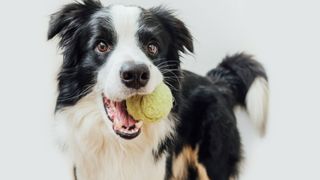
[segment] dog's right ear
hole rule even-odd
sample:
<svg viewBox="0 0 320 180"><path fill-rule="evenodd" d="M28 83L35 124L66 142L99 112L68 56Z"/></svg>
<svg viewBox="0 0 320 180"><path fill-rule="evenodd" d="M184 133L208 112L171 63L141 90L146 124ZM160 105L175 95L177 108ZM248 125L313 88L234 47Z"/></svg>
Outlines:
<svg viewBox="0 0 320 180"><path fill-rule="evenodd" d="M168 9L163 6L157 6L159 7L151 8L150 10L161 22L168 31L169 32L174 43L174 47L181 52L183 53L187 52L185 50L186 48L189 52L193 53L194 49L192 36L184 23L174 15L174 11Z"/></svg>
<svg viewBox="0 0 320 180"><path fill-rule="evenodd" d="M49 28L47 36L48 41L57 35L61 38L61 42L62 44L71 38L72 38L73 35L79 28L87 19L92 14L102 7L100 1L92 0L83 0L83 2L77 2L66 5L60 10L57 12L51 15L49 24Z"/></svg>

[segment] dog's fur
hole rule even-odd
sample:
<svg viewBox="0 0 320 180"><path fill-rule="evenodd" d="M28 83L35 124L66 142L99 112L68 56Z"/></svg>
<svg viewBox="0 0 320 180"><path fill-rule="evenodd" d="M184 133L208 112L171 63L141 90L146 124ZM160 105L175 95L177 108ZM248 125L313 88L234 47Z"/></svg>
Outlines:
<svg viewBox="0 0 320 180"><path fill-rule="evenodd" d="M152 179L202 179L225 180L238 176L238 165L241 159L241 142L233 109L237 104L245 107L259 129L263 134L266 124L268 101L268 86L266 73L261 65L249 56L241 53L225 58L219 66L207 73L205 77L180 69L180 53L193 52L193 46L192 37L183 22L176 18L171 11L161 7L145 9L139 7L115 5L105 7L99 1L85 0L81 3L72 3L65 6L59 11L52 15L49 25L48 40L58 35L63 53L63 61L58 78L58 96L56 106L55 121L59 142L72 161L75 178L79 180L96 180L115 179L119 180ZM174 106L169 116L155 123L144 123L139 136L130 140L124 139L115 133L112 128L112 123L106 113L102 99L102 94L115 101L122 101L135 94L149 94L163 80L170 88L174 97ZM145 64L150 68L150 79L146 86L138 90L133 90L124 86L119 77L120 67L127 61L137 62ZM145 45L152 39L157 40L159 47L159 54L151 57L146 51ZM100 39L112 46L112 50L104 54L98 54L95 48Z"/></svg>

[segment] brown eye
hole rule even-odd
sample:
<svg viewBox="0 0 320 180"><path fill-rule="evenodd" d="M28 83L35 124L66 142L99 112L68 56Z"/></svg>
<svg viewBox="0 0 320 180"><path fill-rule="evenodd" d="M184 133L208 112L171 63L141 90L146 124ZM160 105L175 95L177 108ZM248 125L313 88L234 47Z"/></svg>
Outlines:
<svg viewBox="0 0 320 180"><path fill-rule="evenodd" d="M148 53L152 56L156 56L158 53L158 45L152 42L153 43L149 43L147 46L147 49Z"/></svg>
<svg viewBox="0 0 320 180"><path fill-rule="evenodd" d="M99 42L97 46L96 45L96 50L101 53L105 53L110 51L111 50L111 46L103 42Z"/></svg>

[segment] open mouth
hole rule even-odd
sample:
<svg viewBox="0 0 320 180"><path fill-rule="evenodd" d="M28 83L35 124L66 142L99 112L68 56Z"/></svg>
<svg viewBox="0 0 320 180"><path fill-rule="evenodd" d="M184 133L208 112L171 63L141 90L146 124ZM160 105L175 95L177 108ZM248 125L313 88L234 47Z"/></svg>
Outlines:
<svg viewBox="0 0 320 180"><path fill-rule="evenodd" d="M132 139L136 137L140 134L143 123L142 121L138 121L128 114L125 101L118 102L112 101L103 95L103 101L106 112L113 125L113 130L114 130L116 134L125 139Z"/></svg>

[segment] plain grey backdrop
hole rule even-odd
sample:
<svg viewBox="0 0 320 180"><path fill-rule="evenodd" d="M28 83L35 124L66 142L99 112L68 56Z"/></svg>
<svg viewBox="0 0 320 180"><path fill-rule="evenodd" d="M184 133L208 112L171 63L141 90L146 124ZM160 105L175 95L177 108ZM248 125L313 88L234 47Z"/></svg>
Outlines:
<svg viewBox="0 0 320 180"><path fill-rule="evenodd" d="M320 179L319 169L320 155L319 131L320 125L319 111L320 75L319 68L320 54L320 20L320 3L316 0L202 0L195 1L177 0L159 0L155 1L147 0L105 0L104 4L118 3L139 5L145 8L162 4L176 10L178 16L186 23L195 38L195 55L184 56L183 67L201 74L216 66L225 55L243 51L253 54L261 62L265 65L270 79L271 98L268 131L264 139L258 138L249 121L245 112L237 110L241 135L243 139L245 160L242 166L240 179L245 180ZM33 180L65 180L68 172L64 161L54 144L51 131L51 126L55 96L55 74L61 60L55 42L46 42L46 33L48 26L49 15L71 0L34 0L6 1L2 0L0 8L0 116L0 180L16 180L20 179Z"/></svg>

